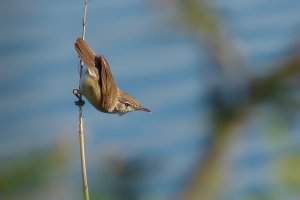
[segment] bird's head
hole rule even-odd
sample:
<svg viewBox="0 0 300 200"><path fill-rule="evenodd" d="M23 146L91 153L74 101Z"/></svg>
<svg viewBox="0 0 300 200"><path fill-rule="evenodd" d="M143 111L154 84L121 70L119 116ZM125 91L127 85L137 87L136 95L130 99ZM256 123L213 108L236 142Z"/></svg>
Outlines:
<svg viewBox="0 0 300 200"><path fill-rule="evenodd" d="M121 115L125 114L132 111L140 110L146 112L151 112L150 110L145 108L140 105L138 101L137 101L133 98L127 94L121 91L117 98L117 101L115 109L117 113L118 112Z"/></svg>

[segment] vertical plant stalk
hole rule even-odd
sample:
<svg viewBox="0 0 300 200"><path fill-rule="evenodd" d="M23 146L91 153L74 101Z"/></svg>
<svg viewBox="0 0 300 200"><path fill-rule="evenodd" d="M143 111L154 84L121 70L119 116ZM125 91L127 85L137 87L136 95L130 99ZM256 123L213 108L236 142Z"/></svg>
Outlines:
<svg viewBox="0 0 300 200"><path fill-rule="evenodd" d="M84 200L89 200L89 195L88 182L85 158L85 154L84 135L84 124L82 108L83 105L81 103L79 106L79 132L80 152L81 158L82 176L83 186ZM83 40L85 39L86 27L86 20L87 12L88 0L85 0L84 12L83 21L83 29L82 36ZM83 66L83 62L84 61L80 60L80 79L82 75ZM80 95L80 99L82 98L82 94L78 94ZM79 85L79 90L80 88L80 83Z"/></svg>

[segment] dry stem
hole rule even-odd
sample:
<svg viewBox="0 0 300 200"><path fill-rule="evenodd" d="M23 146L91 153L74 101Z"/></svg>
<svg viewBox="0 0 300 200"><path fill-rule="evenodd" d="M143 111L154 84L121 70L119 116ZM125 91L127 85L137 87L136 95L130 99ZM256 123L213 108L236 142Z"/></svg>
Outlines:
<svg viewBox="0 0 300 200"><path fill-rule="evenodd" d="M89 196L88 181L86 169L85 156L84 137L84 124L83 126L84 120L83 122L82 104L80 104L79 107L79 133L80 151L81 158L82 176L83 186L84 198L85 200L89 200ZM85 38L86 28L86 20L87 12L88 0L85 0L84 12L83 23L83 31L82 36L83 40ZM80 78L81 78L83 66L83 63L81 59L80 61ZM82 98L82 94L80 94L80 99ZM79 88L80 90L80 86L79 84Z"/></svg>

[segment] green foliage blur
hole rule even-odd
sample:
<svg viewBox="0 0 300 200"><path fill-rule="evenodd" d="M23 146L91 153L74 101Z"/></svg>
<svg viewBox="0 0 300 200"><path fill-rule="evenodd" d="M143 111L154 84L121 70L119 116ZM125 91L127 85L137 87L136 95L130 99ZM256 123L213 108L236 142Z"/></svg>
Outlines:
<svg viewBox="0 0 300 200"><path fill-rule="evenodd" d="M50 146L50 147L39 149L34 149L30 151L19 154L15 156L10 156L6 161L1 164L0 169L0 199L17 199L21 197L32 196L30 195L54 182L58 179L58 175L66 166L67 160L66 156L67 150L59 146Z"/></svg>

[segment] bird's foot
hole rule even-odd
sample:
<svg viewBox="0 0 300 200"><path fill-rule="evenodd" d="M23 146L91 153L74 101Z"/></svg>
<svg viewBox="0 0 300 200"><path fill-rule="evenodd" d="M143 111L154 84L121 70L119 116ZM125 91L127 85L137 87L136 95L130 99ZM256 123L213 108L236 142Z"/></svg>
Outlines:
<svg viewBox="0 0 300 200"><path fill-rule="evenodd" d="M86 102L81 99L78 100L74 102L75 104L76 105L82 107L85 103Z"/></svg>
<svg viewBox="0 0 300 200"><path fill-rule="evenodd" d="M73 89L73 94L79 99L73 103L76 103L74 104L81 107L82 106L85 104L85 100L84 102L81 97L81 93L80 90L76 89Z"/></svg>

